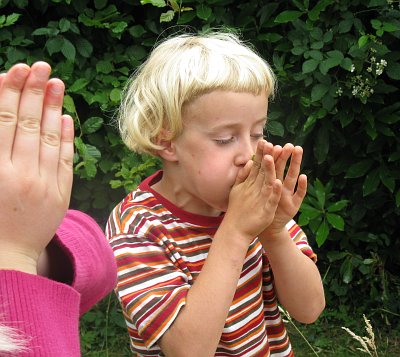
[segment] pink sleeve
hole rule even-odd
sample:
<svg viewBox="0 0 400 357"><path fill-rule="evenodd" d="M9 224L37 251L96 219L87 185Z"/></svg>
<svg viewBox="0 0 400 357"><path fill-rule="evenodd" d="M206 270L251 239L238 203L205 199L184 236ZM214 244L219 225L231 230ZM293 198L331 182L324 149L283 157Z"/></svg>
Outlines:
<svg viewBox="0 0 400 357"><path fill-rule="evenodd" d="M57 231L55 239L65 251L72 261L74 278L72 284L72 288L81 294L80 307L80 314L83 314L112 290L116 284L117 271L115 259L111 248L103 232L97 223L89 216L82 212L73 210L69 210Z"/></svg>
<svg viewBox="0 0 400 357"><path fill-rule="evenodd" d="M47 357L54 356L63 357L80 356L79 337L79 294L70 286L39 276L11 270L0 270L0 303L1 323L16 329L20 335L20 339L27 342L27 351L18 354L19 357Z"/></svg>

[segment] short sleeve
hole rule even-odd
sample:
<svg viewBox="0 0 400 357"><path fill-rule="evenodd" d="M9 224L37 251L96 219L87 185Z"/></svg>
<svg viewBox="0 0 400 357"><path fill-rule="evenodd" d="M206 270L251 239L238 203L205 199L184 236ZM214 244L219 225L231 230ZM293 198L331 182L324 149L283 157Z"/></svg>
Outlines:
<svg viewBox="0 0 400 357"><path fill-rule="evenodd" d="M186 297L190 286L186 275L179 267L174 260L174 248L169 240L149 235L142 237L126 234L120 234L109 238L117 262L118 280L116 292L122 306L130 334L133 340L135 336L143 341L148 350L158 341L171 325L186 302ZM134 347L136 343L132 340Z"/></svg>
<svg viewBox="0 0 400 357"><path fill-rule="evenodd" d="M298 248L299 249L306 255L315 262L317 261L317 256L312 249L308 242L307 236L297 223L293 220L292 220L288 223L287 223L286 227L291 237L295 243Z"/></svg>

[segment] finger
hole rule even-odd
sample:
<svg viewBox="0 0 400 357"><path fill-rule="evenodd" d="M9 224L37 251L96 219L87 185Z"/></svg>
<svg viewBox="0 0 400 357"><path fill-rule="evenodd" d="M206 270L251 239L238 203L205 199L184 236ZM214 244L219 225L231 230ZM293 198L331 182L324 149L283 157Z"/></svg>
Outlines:
<svg viewBox="0 0 400 357"><path fill-rule="evenodd" d="M276 145L274 146L273 147L273 151L272 156L274 157L274 161L275 163L281 154L283 149L280 145Z"/></svg>
<svg viewBox="0 0 400 357"><path fill-rule="evenodd" d="M252 160L254 163L251 168L248 178L251 182L253 182L257 179L260 169L262 165L263 151L263 147L265 142L264 140L260 140L257 144L256 152Z"/></svg>
<svg viewBox="0 0 400 357"><path fill-rule="evenodd" d="M298 181L301 165L302 160L303 150L300 146L296 146L293 150L293 152L291 158L289 167L287 173L283 182L284 183L284 187L292 192L293 192Z"/></svg>
<svg viewBox="0 0 400 357"><path fill-rule="evenodd" d="M61 131L62 125L61 121L63 97L64 91L64 85L62 81L56 78L48 81L45 91L42 116L40 138L40 163L39 161L40 174L53 182L57 184L59 158L60 157L61 135Z"/></svg>
<svg viewBox="0 0 400 357"><path fill-rule="evenodd" d="M276 173L277 178L284 182L284 174L287 163L293 151L293 145L289 143L285 144L279 156L275 161L275 165Z"/></svg>
<svg viewBox="0 0 400 357"><path fill-rule="evenodd" d="M263 148L263 156L268 155L274 156L273 155L273 149L274 147L272 143L265 141Z"/></svg>
<svg viewBox="0 0 400 357"><path fill-rule="evenodd" d="M73 174L74 138L74 128L73 119L68 115L63 115L62 120L61 143L58 170L58 182L59 190L62 196L69 203L70 196L72 187L73 178Z"/></svg>
<svg viewBox="0 0 400 357"><path fill-rule="evenodd" d="M249 160L244 167L240 169L238 173L235 181L235 185L237 185L245 181L248 176L249 176L252 166L254 166L254 162L251 160Z"/></svg>
<svg viewBox="0 0 400 357"><path fill-rule="evenodd" d="M30 170L37 170L39 163L40 133L42 114L44 95L48 79L51 69L47 63L43 62L38 62L32 65L31 70L24 87L21 97L18 115L18 122L15 137L12 158L14 165L18 165Z"/></svg>
<svg viewBox="0 0 400 357"><path fill-rule="evenodd" d="M2 84L0 88L0 164L7 160L11 159L16 128L18 115L18 110L20 101L21 93L24 87L27 78L30 72L30 67L24 64L17 64L10 69L7 73L2 74Z"/></svg>
<svg viewBox="0 0 400 357"><path fill-rule="evenodd" d="M257 145L256 152L252 159L256 164L257 165L259 169L263 156L263 149L265 142L265 140L261 140L257 142Z"/></svg>
<svg viewBox="0 0 400 357"><path fill-rule="evenodd" d="M276 177L274 164L273 157L270 155L266 155L263 157L262 166L262 170L261 168L257 178L257 182L261 187L264 186L271 186L274 181L275 181Z"/></svg>
<svg viewBox="0 0 400 357"><path fill-rule="evenodd" d="M303 174L299 176L296 191L292 198L293 200L294 205L299 209L303 200L304 200L307 190L307 176Z"/></svg>

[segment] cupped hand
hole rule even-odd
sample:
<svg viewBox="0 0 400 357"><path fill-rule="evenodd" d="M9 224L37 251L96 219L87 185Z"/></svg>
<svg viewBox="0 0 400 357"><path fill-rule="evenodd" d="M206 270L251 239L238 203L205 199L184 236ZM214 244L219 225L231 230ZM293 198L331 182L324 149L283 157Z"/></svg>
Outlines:
<svg viewBox="0 0 400 357"><path fill-rule="evenodd" d="M64 83L58 79L49 79L51 68L46 62L37 62L30 67L24 64L17 64L0 77L0 268L21 270L31 273L36 273L38 258L54 235L57 228L64 216L69 204L73 173L72 167L74 131L72 117L62 114L62 107L64 91Z"/></svg>
<svg viewBox="0 0 400 357"><path fill-rule="evenodd" d="M239 172L235 183L230 193L228 208L224 220L231 220L237 230L251 240L271 224L275 216L275 212L281 197L282 185L281 181L276 177L274 159L270 154L263 155L263 144L261 141L257 147L256 155L254 159L249 161Z"/></svg>

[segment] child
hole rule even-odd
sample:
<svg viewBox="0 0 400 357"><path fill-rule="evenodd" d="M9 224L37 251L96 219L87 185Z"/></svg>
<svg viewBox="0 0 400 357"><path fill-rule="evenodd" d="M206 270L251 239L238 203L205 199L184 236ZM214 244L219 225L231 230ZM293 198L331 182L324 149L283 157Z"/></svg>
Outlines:
<svg viewBox="0 0 400 357"><path fill-rule="evenodd" d="M132 351L141 356L294 356L278 307L278 301L297 320L308 324L315 321L325 306L324 295L319 272L314 263L315 257L304 234L292 219L297 212L306 192L307 181L304 175L299 176L303 149L288 144L281 148L262 140L267 117L268 99L274 92L274 76L268 64L233 34L215 33L202 36L181 35L163 42L157 47L128 84L121 107L119 120L122 137L130 149L159 156L164 168L142 182L136 191L130 193L111 213L106 232L117 261L118 271L117 294L120 300L130 336ZM291 156L290 165L285 176L285 166Z"/></svg>
<svg viewBox="0 0 400 357"><path fill-rule="evenodd" d="M51 67L46 62L36 62L30 67L24 64L17 64L6 73L0 75L0 356L79 356L79 317L113 289L116 279L116 265L111 249L101 229L94 220L82 212L68 209L73 177L73 144L74 134L72 117L61 114L63 99L64 85L60 79L49 79Z"/></svg>

